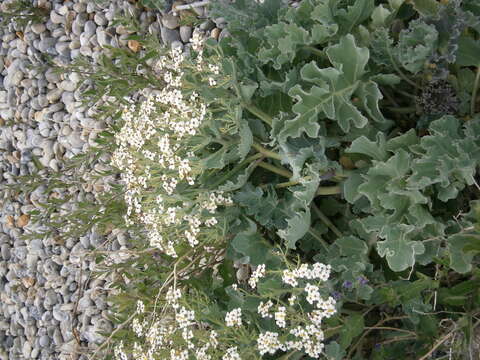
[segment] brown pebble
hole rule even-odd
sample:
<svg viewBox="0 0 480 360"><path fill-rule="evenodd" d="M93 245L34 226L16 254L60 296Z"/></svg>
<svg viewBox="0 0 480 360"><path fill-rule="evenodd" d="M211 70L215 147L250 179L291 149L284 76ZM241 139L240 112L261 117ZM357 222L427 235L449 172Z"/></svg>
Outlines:
<svg viewBox="0 0 480 360"><path fill-rule="evenodd" d="M131 50L136 53L137 52L140 50L141 46L141 45L138 41L134 40L129 40L127 44L130 50Z"/></svg>
<svg viewBox="0 0 480 360"><path fill-rule="evenodd" d="M24 227L28 224L30 219L28 215L24 214L18 218L16 223L17 227L23 228Z"/></svg>
<svg viewBox="0 0 480 360"><path fill-rule="evenodd" d="M217 28L214 28L211 32L210 37L215 39L217 40L221 32L221 29Z"/></svg>
<svg viewBox="0 0 480 360"><path fill-rule="evenodd" d="M14 217L12 215L8 215L6 218L6 222L7 226L12 227L14 227L15 223Z"/></svg>
<svg viewBox="0 0 480 360"><path fill-rule="evenodd" d="M24 277L26 278L22 278L21 280L25 288L29 288L35 284L35 279L31 277Z"/></svg>

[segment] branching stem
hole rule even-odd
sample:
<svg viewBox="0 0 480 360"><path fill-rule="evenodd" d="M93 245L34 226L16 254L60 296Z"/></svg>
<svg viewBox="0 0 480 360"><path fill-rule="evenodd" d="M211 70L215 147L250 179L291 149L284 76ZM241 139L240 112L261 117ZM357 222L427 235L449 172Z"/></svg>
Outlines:
<svg viewBox="0 0 480 360"><path fill-rule="evenodd" d="M473 116L475 112L475 101L477 94L480 81L480 64L477 68L476 76L473 90L472 95L470 112L471 116Z"/></svg>
<svg viewBox="0 0 480 360"><path fill-rule="evenodd" d="M312 207L313 209L316 214L320 219L336 236L341 237L344 235L341 232L332 222L316 205L312 203Z"/></svg>
<svg viewBox="0 0 480 360"><path fill-rule="evenodd" d="M258 143L254 142L252 145L253 148L266 157L272 158L277 160L281 160L282 158L279 154L265 148Z"/></svg>
<svg viewBox="0 0 480 360"><path fill-rule="evenodd" d="M257 165L265 169L282 176L287 178L291 178L293 175L291 172L285 169L277 167L268 163L262 161Z"/></svg>
<svg viewBox="0 0 480 360"><path fill-rule="evenodd" d="M244 102L242 102L242 107L243 107L251 113L267 124L271 127L273 122L273 121L272 117L261 110L255 106L251 104L248 104Z"/></svg>

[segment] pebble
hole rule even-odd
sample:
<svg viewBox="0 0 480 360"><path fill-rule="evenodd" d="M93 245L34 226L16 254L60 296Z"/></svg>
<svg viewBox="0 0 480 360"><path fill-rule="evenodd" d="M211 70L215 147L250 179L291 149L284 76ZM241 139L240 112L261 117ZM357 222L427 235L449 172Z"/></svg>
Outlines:
<svg viewBox="0 0 480 360"><path fill-rule="evenodd" d="M171 30L178 28L180 25L179 18L171 14L165 14L162 18L162 22L163 26L169 29L173 29Z"/></svg>
<svg viewBox="0 0 480 360"><path fill-rule="evenodd" d="M37 23L31 25L31 30L36 34L40 34L44 32L45 32L46 28L45 24Z"/></svg>
<svg viewBox="0 0 480 360"><path fill-rule="evenodd" d="M164 27L161 27L161 38L164 44L167 45L171 45L172 42L176 41L180 41L180 35L178 31L169 29Z"/></svg>
<svg viewBox="0 0 480 360"><path fill-rule="evenodd" d="M138 15L146 31L159 37L163 43L173 48L188 46L193 30L192 26L181 25L179 17L167 12L158 17L154 12L142 13L126 0L111 0L102 5L89 0L35 0L36 5L50 9L47 21L28 25L21 34L6 27L0 28L0 147L6 151L0 154L5 163L0 168L0 178L9 183L15 182L14 176L31 174L38 171L34 159L51 170L61 172L64 161L94 145L98 132L106 127L105 122L97 120L95 110L82 104L83 76L72 72L55 72L45 63L46 55L58 66L69 66L73 59L81 55L88 56L92 62L97 61L105 46L128 45L129 28L112 22L122 8L127 14ZM72 331L72 325L78 324L80 338L91 348L105 339L98 332L110 333L113 329L111 323L105 319L109 306L104 295L94 291L96 286L108 286L104 281L87 281L90 272L97 267L95 263L83 257L85 250L104 245L106 238L95 231L78 238L57 239L53 238L21 240L23 230L34 231L42 227L32 221L29 214L50 196L61 196L60 192L46 193L41 187L25 196L2 203L2 222L0 226L0 348L5 349L6 355L0 354L0 359L69 359L78 346ZM80 200L93 200L96 192L102 191L104 186L102 180L88 185L88 194L76 197ZM115 250L128 247L129 239L119 232L117 238L113 237L108 249ZM201 25L222 37L225 22L216 18L213 23L206 21ZM78 297L80 284L88 284L78 303L77 314L73 315L74 304ZM17 119L22 119L8 126L5 120ZM84 279L79 280L82 266ZM65 209L71 207L72 203L66 203ZM78 360L87 359L79 355Z"/></svg>
<svg viewBox="0 0 480 360"><path fill-rule="evenodd" d="M192 28L189 26L180 26L179 30L179 34L182 42L186 43L189 42L190 39L192 35Z"/></svg>

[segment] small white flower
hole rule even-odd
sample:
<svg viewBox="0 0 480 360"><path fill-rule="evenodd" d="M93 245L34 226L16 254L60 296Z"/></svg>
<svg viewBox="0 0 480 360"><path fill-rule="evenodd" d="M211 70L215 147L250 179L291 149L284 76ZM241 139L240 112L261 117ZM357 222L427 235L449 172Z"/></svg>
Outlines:
<svg viewBox="0 0 480 360"><path fill-rule="evenodd" d="M229 327L237 326L241 326L242 325L241 314L241 308L237 308L229 312L227 312L225 319L226 325Z"/></svg>
<svg viewBox="0 0 480 360"><path fill-rule="evenodd" d="M260 264L262 265L258 265L254 272L252 274L248 282L250 286L251 287L255 289L259 279L265 276L265 264Z"/></svg>
<svg viewBox="0 0 480 360"><path fill-rule="evenodd" d="M260 334L257 340L257 346L261 355L267 354L268 353L273 355L277 350L281 348L282 345L278 339L279 334L275 332L271 332L267 331L268 332L262 333Z"/></svg>
<svg viewBox="0 0 480 360"><path fill-rule="evenodd" d="M282 279L284 283L293 287L294 287L298 285L297 279L296 281L296 276L294 272L287 269L283 271L283 274Z"/></svg>
<svg viewBox="0 0 480 360"><path fill-rule="evenodd" d="M285 328L286 324L286 320L285 322L286 316L286 308L282 306L283 307L279 307L277 312L275 312L275 319L277 326L282 327L280 328Z"/></svg>
<svg viewBox="0 0 480 360"><path fill-rule="evenodd" d="M274 317L270 314L269 313L270 308L274 305L273 304L271 300L267 300L269 301L265 303L261 301L257 309L258 313L260 314L262 318L270 318Z"/></svg>

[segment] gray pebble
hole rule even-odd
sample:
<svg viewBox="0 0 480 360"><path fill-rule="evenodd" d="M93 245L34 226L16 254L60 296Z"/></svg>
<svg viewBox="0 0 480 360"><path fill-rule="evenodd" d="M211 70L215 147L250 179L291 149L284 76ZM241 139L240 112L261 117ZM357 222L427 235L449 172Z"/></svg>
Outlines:
<svg viewBox="0 0 480 360"><path fill-rule="evenodd" d="M215 27L215 23L211 20L208 20L200 24L199 28L202 30L207 31L213 29Z"/></svg>
<svg viewBox="0 0 480 360"><path fill-rule="evenodd" d="M82 2L76 2L73 6L73 10L78 13L81 13L86 11L86 4Z"/></svg>
<svg viewBox="0 0 480 360"><path fill-rule="evenodd" d="M177 28L180 26L179 19L179 18L171 14L167 14L162 17L162 25L167 28L172 30Z"/></svg>
<svg viewBox="0 0 480 360"><path fill-rule="evenodd" d="M65 17L61 15L54 11L51 11L50 13L50 17L51 21L55 24L64 24L65 22Z"/></svg>
<svg viewBox="0 0 480 360"><path fill-rule="evenodd" d="M44 32L46 30L46 26L44 24L40 23L35 23L37 24L32 24L31 27L32 32L36 34L40 34Z"/></svg>
<svg viewBox="0 0 480 360"><path fill-rule="evenodd" d="M192 28L189 26L181 26L179 30L180 37L183 42L185 43L189 42L192 35Z"/></svg>
<svg viewBox="0 0 480 360"><path fill-rule="evenodd" d="M51 48L55 46L56 40L57 39L48 37L41 40L40 41L38 45L38 50L42 52L46 52Z"/></svg>
<svg viewBox="0 0 480 360"><path fill-rule="evenodd" d="M42 347L48 347L50 344L50 340L49 336L45 335L44 335L39 338L39 345Z"/></svg>
<svg viewBox="0 0 480 360"><path fill-rule="evenodd" d="M164 27L161 27L161 38L164 44L169 45L171 45L172 42L181 40L180 39L180 36L178 31L169 29Z"/></svg>
<svg viewBox="0 0 480 360"><path fill-rule="evenodd" d="M94 20L96 24L100 26L104 26L107 25L108 22L107 19L103 13L99 12L97 12L94 17Z"/></svg>
<svg viewBox="0 0 480 360"><path fill-rule="evenodd" d="M96 23L90 20L85 23L83 31L83 34L86 34L86 36L90 37L94 35L96 31Z"/></svg>

